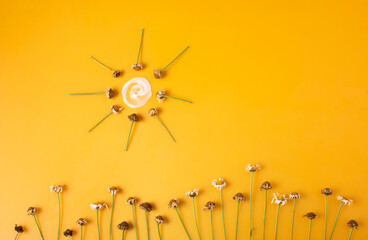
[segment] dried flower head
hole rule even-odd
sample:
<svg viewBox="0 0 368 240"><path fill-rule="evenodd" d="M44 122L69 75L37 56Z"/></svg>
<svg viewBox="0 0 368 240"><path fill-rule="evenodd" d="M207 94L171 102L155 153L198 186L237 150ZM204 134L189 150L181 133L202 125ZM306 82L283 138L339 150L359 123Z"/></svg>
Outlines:
<svg viewBox="0 0 368 240"><path fill-rule="evenodd" d="M92 210L99 210L104 208L108 208L108 205L105 203L91 203L90 206Z"/></svg>
<svg viewBox="0 0 368 240"><path fill-rule="evenodd" d="M114 95L114 91L110 88L107 87L105 93L106 97L109 99L111 99Z"/></svg>
<svg viewBox="0 0 368 240"><path fill-rule="evenodd" d="M64 185L56 185L54 186L50 186L50 192L58 192L56 193L61 192L62 192L64 187Z"/></svg>
<svg viewBox="0 0 368 240"><path fill-rule="evenodd" d="M210 201L206 203L203 209L204 211L211 210L211 211L215 209L215 203Z"/></svg>
<svg viewBox="0 0 368 240"><path fill-rule="evenodd" d="M179 204L179 200L177 199L174 199L170 200L170 201L168 205L169 210L171 208L177 208Z"/></svg>
<svg viewBox="0 0 368 240"><path fill-rule="evenodd" d="M154 69L153 72L154 76L156 79L160 79L161 77L161 71L156 69Z"/></svg>
<svg viewBox="0 0 368 240"><path fill-rule="evenodd" d="M114 186L113 186L109 188L108 189L107 191L113 195L117 194L118 191L119 193L120 189Z"/></svg>
<svg viewBox="0 0 368 240"><path fill-rule="evenodd" d="M88 223L87 220L83 219L84 218L79 218L76 223L78 223L76 224L83 226L81 225L86 225Z"/></svg>
<svg viewBox="0 0 368 240"><path fill-rule="evenodd" d="M24 230L22 226L20 224L19 227L16 223L15 226L15 228L14 228L17 233L21 233L25 231Z"/></svg>
<svg viewBox="0 0 368 240"><path fill-rule="evenodd" d="M143 69L143 65L141 64L133 64L132 67L133 70L139 71Z"/></svg>
<svg viewBox="0 0 368 240"><path fill-rule="evenodd" d="M37 208L33 207L29 207L27 211L28 216L29 215L33 215L37 212Z"/></svg>
<svg viewBox="0 0 368 240"><path fill-rule="evenodd" d="M126 202L126 204L131 205L135 204L137 200L135 200L137 199L133 197L129 197Z"/></svg>
<svg viewBox="0 0 368 240"><path fill-rule="evenodd" d="M321 190L321 193L325 195L332 195L332 190L329 188L325 188Z"/></svg>
<svg viewBox="0 0 368 240"><path fill-rule="evenodd" d="M119 72L121 71L117 70L113 72L113 77L115 78L119 77L121 73Z"/></svg>
<svg viewBox="0 0 368 240"><path fill-rule="evenodd" d="M154 219L157 224L163 224L164 222L164 220L162 216L156 216Z"/></svg>
<svg viewBox="0 0 368 240"><path fill-rule="evenodd" d="M189 197L196 197L198 194L199 189L195 189L192 191L188 191L185 195Z"/></svg>
<svg viewBox="0 0 368 240"><path fill-rule="evenodd" d="M221 190L226 186L226 183L223 178L219 178L217 179L213 179L213 181L211 183L216 189Z"/></svg>
<svg viewBox="0 0 368 240"><path fill-rule="evenodd" d="M347 223L348 227L353 228L354 228L358 229L359 225L355 220L351 220Z"/></svg>
<svg viewBox="0 0 368 240"><path fill-rule="evenodd" d="M165 91L164 90L160 90L156 93L156 97L159 102L160 103L164 101L165 99Z"/></svg>
<svg viewBox="0 0 368 240"><path fill-rule="evenodd" d="M344 205L348 205L349 206L353 204L353 200L349 199L347 199L341 196L337 196L337 200L341 201Z"/></svg>
<svg viewBox="0 0 368 240"><path fill-rule="evenodd" d="M259 170L261 166L257 164L253 165L248 164L248 165L245 170L246 171L251 172L255 172L258 168Z"/></svg>
<svg viewBox="0 0 368 240"><path fill-rule="evenodd" d="M69 229L68 229L62 233L65 235L63 236L67 237L71 237L73 234L73 230Z"/></svg>
<svg viewBox="0 0 368 240"><path fill-rule="evenodd" d="M121 223L117 225L117 228L120 230L127 230L131 227L130 226L126 221L125 221L121 222Z"/></svg>
<svg viewBox="0 0 368 240"><path fill-rule="evenodd" d="M296 192L293 192L289 194L289 199L299 199L300 198L300 194Z"/></svg>
<svg viewBox="0 0 368 240"><path fill-rule="evenodd" d="M134 121L139 121L139 116L137 114L133 113L134 114L128 115L129 120Z"/></svg>
<svg viewBox="0 0 368 240"><path fill-rule="evenodd" d="M303 215L303 217L307 217L308 219L313 220L315 218L316 218L317 215L316 214L312 212L308 212L307 214Z"/></svg>
<svg viewBox="0 0 368 240"><path fill-rule="evenodd" d="M274 196L271 202L271 203L280 204L281 204L281 206L285 205L287 202L287 197L286 199L285 194L281 194L277 193L276 195L275 193L273 194Z"/></svg>
<svg viewBox="0 0 368 240"><path fill-rule="evenodd" d="M267 190L272 189L272 185L267 181L266 181L260 186L260 190L265 189L263 190Z"/></svg>
<svg viewBox="0 0 368 240"><path fill-rule="evenodd" d="M243 194L242 193L238 193L236 194L231 198L234 200L240 202L244 202L245 200L245 198Z"/></svg>
<svg viewBox="0 0 368 240"><path fill-rule="evenodd" d="M151 108L149 111L148 116L156 116L154 115L158 114L158 110L155 108Z"/></svg>
<svg viewBox="0 0 368 240"><path fill-rule="evenodd" d="M112 105L111 107L111 111L115 114L117 114L124 108L120 107L116 106L118 105Z"/></svg>
<svg viewBox="0 0 368 240"><path fill-rule="evenodd" d="M139 208L147 212L150 212L152 209L152 205L150 203L146 202L145 202L141 204L140 203Z"/></svg>

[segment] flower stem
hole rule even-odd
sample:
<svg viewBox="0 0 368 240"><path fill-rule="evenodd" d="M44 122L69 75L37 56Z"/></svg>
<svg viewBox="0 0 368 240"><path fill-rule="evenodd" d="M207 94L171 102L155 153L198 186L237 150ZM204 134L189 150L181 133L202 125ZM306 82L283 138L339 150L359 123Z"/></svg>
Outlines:
<svg viewBox="0 0 368 240"><path fill-rule="evenodd" d="M262 237L263 235L262 239L265 240L265 224L266 220L267 204L267 189L265 189L265 201L264 212L263 227L263 233Z"/></svg>
<svg viewBox="0 0 368 240"><path fill-rule="evenodd" d="M72 93L68 95L90 95L103 94L107 94L104 92L94 92L90 93Z"/></svg>
<svg viewBox="0 0 368 240"><path fill-rule="evenodd" d="M163 123L157 116L158 115L154 115L156 118L161 124L169 135L174 142L177 142L175 140L169 131Z"/></svg>
<svg viewBox="0 0 368 240"><path fill-rule="evenodd" d="M134 210L134 206L135 205L131 204L132 214L133 218L133 222L136 235L136 240L138 240L138 230L137 229L135 215Z"/></svg>
<svg viewBox="0 0 368 240"><path fill-rule="evenodd" d="M122 240L126 239L125 238L125 230L126 232L125 228L122 233Z"/></svg>
<svg viewBox="0 0 368 240"><path fill-rule="evenodd" d="M38 229L41 236L42 240L44 240L44 238L39 225L35 215L33 215L35 221Z"/></svg>
<svg viewBox="0 0 368 240"><path fill-rule="evenodd" d="M212 218L213 212L214 211L210 210L210 220L211 232L212 240L214 240L214 236L213 227Z"/></svg>
<svg viewBox="0 0 368 240"><path fill-rule="evenodd" d="M190 103L194 103L193 102L186 100L174 97L166 95L164 95L165 97L174 99L186 102Z"/></svg>
<svg viewBox="0 0 368 240"><path fill-rule="evenodd" d="M80 237L81 235L80 240L83 240L83 225L80 225Z"/></svg>
<svg viewBox="0 0 368 240"><path fill-rule="evenodd" d="M112 194L112 204L111 211L110 220L109 235L109 239L111 240L112 238L112 224L113 212L114 206L115 194Z"/></svg>
<svg viewBox="0 0 368 240"><path fill-rule="evenodd" d="M294 198L293 206L292 215L291 230L291 237L290 239L292 240L293 238L293 234L294 220L295 211L296 199Z"/></svg>
<svg viewBox="0 0 368 240"><path fill-rule="evenodd" d="M327 223L327 196L325 193L325 215L324 230L324 240L326 240Z"/></svg>
<svg viewBox="0 0 368 240"><path fill-rule="evenodd" d="M279 212L281 204L278 204L277 213L276 217L275 230L275 240L277 239L277 234L278 222Z"/></svg>
<svg viewBox="0 0 368 240"><path fill-rule="evenodd" d="M149 240L149 234L148 219L148 215L147 217L148 214L146 210L145 213L146 224L147 236L147 240Z"/></svg>
<svg viewBox="0 0 368 240"><path fill-rule="evenodd" d="M100 210L96 209L97 223L98 237L99 240L100 240L100 235L99 220L99 211Z"/></svg>
<svg viewBox="0 0 368 240"><path fill-rule="evenodd" d="M236 218L235 233L235 240L237 240L238 226L238 221L239 209L240 201L237 201L237 211Z"/></svg>
<svg viewBox="0 0 368 240"><path fill-rule="evenodd" d="M15 237L15 240L17 240L18 236L19 236L19 232L18 231Z"/></svg>
<svg viewBox="0 0 368 240"><path fill-rule="evenodd" d="M329 240L331 240L333 235L336 224L341 210L344 204L342 202L337 213L334 224L332 229L331 234L329 238Z"/></svg>
<svg viewBox="0 0 368 240"><path fill-rule="evenodd" d="M157 226L159 238L161 240L162 238L161 237L160 228L160 224L158 223L157 222Z"/></svg>
<svg viewBox="0 0 368 240"><path fill-rule="evenodd" d="M113 72L115 71L109 68L103 64L101 63L93 57L91 56L89 56L89 57L101 66Z"/></svg>
<svg viewBox="0 0 368 240"><path fill-rule="evenodd" d="M58 231L57 240L61 239L60 238L60 234L61 218L61 209L60 196L59 192L57 192L58 204L59 212L58 227Z"/></svg>
<svg viewBox="0 0 368 240"><path fill-rule="evenodd" d="M352 235L353 229L353 228L352 226L350 231L348 240L350 240Z"/></svg>
<svg viewBox="0 0 368 240"><path fill-rule="evenodd" d="M188 45L181 53L170 62L167 66L163 68L160 72L162 72L168 67L178 58L190 47Z"/></svg>
<svg viewBox="0 0 368 240"><path fill-rule="evenodd" d="M224 215L223 204L222 191L220 188L220 199L221 205L222 219L223 225L224 239L226 240L226 233L225 224Z"/></svg>
<svg viewBox="0 0 368 240"><path fill-rule="evenodd" d="M251 171L250 189L250 196L249 217L249 240L251 240L252 232L251 219L252 203L252 195L253 181L254 171Z"/></svg>
<svg viewBox="0 0 368 240"><path fill-rule="evenodd" d="M197 222L197 218L196 214L195 205L194 197L190 197L192 198L193 209L195 221L196 226L199 239L201 240L201 237L198 224Z"/></svg>
<svg viewBox="0 0 368 240"><path fill-rule="evenodd" d="M126 145L125 151L127 151L129 143L131 133L134 122L135 121L131 121L131 124L128 137Z"/></svg>
<svg viewBox="0 0 368 240"><path fill-rule="evenodd" d="M90 132L95 128L108 117L113 113L112 111L108 114L101 120L88 131Z"/></svg>
<svg viewBox="0 0 368 240"><path fill-rule="evenodd" d="M308 236L308 240L310 240L311 234L312 221L313 220L309 219L310 223L309 221L309 229Z"/></svg>
<svg viewBox="0 0 368 240"><path fill-rule="evenodd" d="M141 50L143 39L144 28L142 28L141 38L139 50L136 64L140 63L139 62L140 54L141 54Z"/></svg>
<svg viewBox="0 0 368 240"><path fill-rule="evenodd" d="M187 230L184 224L179 212L177 208L175 206L175 209L180 220L184 229L189 240L191 240L191 239L188 232L187 231Z"/></svg>

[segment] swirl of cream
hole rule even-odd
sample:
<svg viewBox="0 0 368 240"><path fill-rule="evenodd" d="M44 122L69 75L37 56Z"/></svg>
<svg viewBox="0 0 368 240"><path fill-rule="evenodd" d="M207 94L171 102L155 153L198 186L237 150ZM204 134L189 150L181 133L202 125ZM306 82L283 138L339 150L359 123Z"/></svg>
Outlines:
<svg viewBox="0 0 368 240"><path fill-rule="evenodd" d="M130 80L123 86L122 93L123 99L126 105L132 108L137 108L145 105L146 103L150 98L152 96L151 87L148 81L144 78L140 77L137 77Z"/></svg>

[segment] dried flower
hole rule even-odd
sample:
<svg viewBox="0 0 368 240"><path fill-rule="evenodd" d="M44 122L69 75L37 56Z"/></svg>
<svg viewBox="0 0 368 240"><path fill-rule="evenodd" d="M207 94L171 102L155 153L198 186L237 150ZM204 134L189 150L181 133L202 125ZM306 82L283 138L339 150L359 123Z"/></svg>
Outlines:
<svg viewBox="0 0 368 240"><path fill-rule="evenodd" d="M120 191L120 189L118 188L113 186L109 188L108 189L107 191L113 195L118 194L116 193Z"/></svg>
<svg viewBox="0 0 368 240"><path fill-rule="evenodd" d="M55 193L62 192L63 191L64 185L57 185L53 186L50 186L50 192L57 192Z"/></svg>
<svg viewBox="0 0 368 240"><path fill-rule="evenodd" d="M289 199L299 199L300 198L300 194L295 192L293 192L289 194Z"/></svg>
<svg viewBox="0 0 368 240"><path fill-rule="evenodd" d="M221 190L226 186L226 183L223 178L219 178L217 179L213 179L212 183L211 183L216 189Z"/></svg>
<svg viewBox="0 0 368 240"><path fill-rule="evenodd" d="M211 211L215 209L215 203L210 201L206 203L203 209L204 211L211 210Z"/></svg>
<svg viewBox="0 0 368 240"><path fill-rule="evenodd" d="M139 119L138 115L133 113L134 114L128 115L128 119L131 121L128 137L127 139L125 151L129 150L128 149L128 147L129 143L132 130L134 122L140 121L139 120Z"/></svg>
<svg viewBox="0 0 368 240"><path fill-rule="evenodd" d="M253 165L248 164L248 165L245 170L246 171L251 172L255 172L258 168L259 170L261 166L257 164Z"/></svg>
<svg viewBox="0 0 368 240"><path fill-rule="evenodd" d="M113 77L115 78L120 76L120 71L118 70L115 71L101 63L96 59L94 57L90 56L88 56L98 64L103 67L113 72Z"/></svg>
<svg viewBox="0 0 368 240"><path fill-rule="evenodd" d="M121 73L119 72L121 71L117 70L113 72L113 77L115 78L119 77Z"/></svg>
<svg viewBox="0 0 368 240"><path fill-rule="evenodd" d="M111 108L112 113L116 114L120 112L123 108L116 105L112 105Z"/></svg>
<svg viewBox="0 0 368 240"><path fill-rule="evenodd" d="M109 99L110 99L114 96L114 92L111 88L107 87L105 93L106 97Z"/></svg>
<svg viewBox="0 0 368 240"><path fill-rule="evenodd" d="M158 110L155 108L151 108L149 111L148 116L154 116L164 128L173 141L175 142L175 140L173 136L172 136L170 132L162 121L158 118L157 113L158 115Z"/></svg>
<svg viewBox="0 0 368 240"><path fill-rule="evenodd" d="M135 204L137 200L135 200L137 199L133 197L129 197L126 202L126 204L131 205Z"/></svg>
<svg viewBox="0 0 368 240"><path fill-rule="evenodd" d="M152 209L152 205L150 203L146 202L145 202L141 204L140 203L139 208L147 212L150 212Z"/></svg>
<svg viewBox="0 0 368 240"><path fill-rule="evenodd" d="M337 196L337 200L341 201L342 203L342 204L350 206L353 204L353 200L349 199L347 199L341 196Z"/></svg>
<svg viewBox="0 0 368 240"><path fill-rule="evenodd" d="M238 193L236 194L231 198L234 200L240 202L244 202L245 200L245 198L243 194L242 193Z"/></svg>
<svg viewBox="0 0 368 240"><path fill-rule="evenodd" d="M25 231L24 230L22 226L20 224L19 227L16 223L15 226L15 228L14 228L17 233L21 233Z"/></svg>
<svg viewBox="0 0 368 240"><path fill-rule="evenodd" d="M104 208L108 208L108 205L105 203L91 203L90 206L92 210L99 210Z"/></svg>
<svg viewBox="0 0 368 240"><path fill-rule="evenodd" d="M161 71L156 69L154 69L153 72L154 76L156 79L160 79L161 77Z"/></svg>
<svg viewBox="0 0 368 240"><path fill-rule="evenodd" d="M165 91L164 90L160 90L156 93L156 97L157 99L160 103L164 101L165 99Z"/></svg>
<svg viewBox="0 0 368 240"><path fill-rule="evenodd" d="M84 225L86 225L88 223L87 220L83 219L84 218L79 218L76 223L81 226Z"/></svg>
<svg viewBox="0 0 368 240"><path fill-rule="evenodd" d="M154 219L157 224L163 224L164 222L164 218L161 216L156 216Z"/></svg>
<svg viewBox="0 0 368 240"><path fill-rule="evenodd" d="M271 202L271 203L280 204L281 204L281 206L285 205L287 202L287 197L286 199L285 194L281 194L277 193L276 195L275 193L273 194L274 196Z"/></svg>
<svg viewBox="0 0 368 240"><path fill-rule="evenodd" d="M142 69L143 68L142 64L139 64L139 61L141 53L143 38L144 28L142 28L141 37L141 39L139 49L137 60L135 65L134 63L132 66L132 69L138 71Z"/></svg>
<svg viewBox="0 0 368 240"><path fill-rule="evenodd" d="M139 116L137 114L133 113L134 114L128 115L129 120L134 121L139 121Z"/></svg>
<svg viewBox="0 0 368 240"><path fill-rule="evenodd" d="M321 190L321 193L325 195L332 195L332 190L329 188L325 188Z"/></svg>
<svg viewBox="0 0 368 240"><path fill-rule="evenodd" d="M67 231L63 231L65 232L63 233L65 237L71 237L73 234L73 230L69 229L65 230Z"/></svg>
<svg viewBox="0 0 368 240"><path fill-rule="evenodd" d="M177 208L179 204L179 200L177 199L174 199L170 200L170 201L168 205L169 210L171 208Z"/></svg>
<svg viewBox="0 0 368 240"><path fill-rule="evenodd" d="M358 229L359 225L355 220L351 220L347 223L348 227L353 228L354 228Z"/></svg>
<svg viewBox="0 0 368 240"><path fill-rule="evenodd" d="M149 111L148 116L155 116L158 112L159 111L155 108L151 108Z"/></svg>
<svg viewBox="0 0 368 240"><path fill-rule="evenodd" d="M29 215L33 215L38 211L37 208L33 207L29 207L27 211L28 216Z"/></svg>
<svg viewBox="0 0 368 240"><path fill-rule="evenodd" d="M188 191L185 195L189 197L196 197L198 194L199 189L195 189L192 191Z"/></svg>
<svg viewBox="0 0 368 240"><path fill-rule="evenodd" d="M131 227L130 226L126 221L125 221L121 222L121 223L117 225L117 228L120 230L127 230Z"/></svg>
<svg viewBox="0 0 368 240"><path fill-rule="evenodd" d="M142 64L133 64L132 67L132 69L138 71L142 70L143 66Z"/></svg>
<svg viewBox="0 0 368 240"><path fill-rule="evenodd" d="M260 190L265 189L263 190L267 190L272 189L272 185L267 181L266 181L260 186Z"/></svg>
<svg viewBox="0 0 368 240"><path fill-rule="evenodd" d="M315 213L311 212L308 213L304 215L303 216L303 217L307 217L308 219L313 220L315 218L316 218L317 215Z"/></svg>
<svg viewBox="0 0 368 240"><path fill-rule="evenodd" d="M161 73L166 69L177 59L190 47L188 46L177 56L167 65L161 70L154 69L153 74L154 72L154 76L156 79L160 79L161 77Z"/></svg>

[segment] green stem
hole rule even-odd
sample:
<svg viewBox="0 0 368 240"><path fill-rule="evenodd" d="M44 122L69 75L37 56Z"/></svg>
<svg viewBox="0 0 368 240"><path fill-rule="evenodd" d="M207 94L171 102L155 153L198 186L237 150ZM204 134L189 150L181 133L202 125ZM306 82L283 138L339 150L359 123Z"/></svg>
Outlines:
<svg viewBox="0 0 368 240"><path fill-rule="evenodd" d="M106 66L94 58L94 57L91 56L89 57L101 66L113 72L115 71L111 69Z"/></svg>
<svg viewBox="0 0 368 240"><path fill-rule="evenodd" d="M277 240L277 234L278 222L279 212L281 204L282 203L278 204L277 213L276 217L275 230L275 240Z"/></svg>
<svg viewBox="0 0 368 240"><path fill-rule="evenodd" d="M251 171L250 189L250 196L249 217L249 240L251 240L252 232L251 220L252 204L252 193L253 181L254 171Z"/></svg>
<svg viewBox="0 0 368 240"><path fill-rule="evenodd" d="M352 235L353 229L353 228L352 226L350 231L348 240L350 240Z"/></svg>
<svg viewBox="0 0 368 240"><path fill-rule="evenodd" d="M126 239L125 238L125 230L126 232L125 228L122 233L122 240Z"/></svg>
<svg viewBox="0 0 368 240"><path fill-rule="evenodd" d="M220 199L221 205L222 219L223 225L224 239L226 240L226 233L225 224L224 215L223 204L222 191L220 188Z"/></svg>
<svg viewBox="0 0 368 240"><path fill-rule="evenodd" d="M313 220L309 219L310 223L309 221L309 229L308 236L308 240L310 240L311 234L312 221Z"/></svg>
<svg viewBox="0 0 368 240"><path fill-rule="evenodd" d="M190 197L192 198L193 209L195 221L196 226L199 239L201 240L201 237L198 224L197 222L197 218L196 214L195 205L194 197Z"/></svg>
<svg viewBox="0 0 368 240"><path fill-rule="evenodd" d="M174 99L186 102L190 103L194 103L193 102L186 100L174 97L166 95L164 95L165 97Z"/></svg>
<svg viewBox="0 0 368 240"><path fill-rule="evenodd" d="M325 193L325 215L324 230L324 240L326 240L327 223L327 196Z"/></svg>
<svg viewBox="0 0 368 240"><path fill-rule="evenodd" d="M61 210L60 195L58 191L57 194L58 202L59 214L58 227L58 231L57 240L61 239L60 238L60 234L61 218Z"/></svg>
<svg viewBox="0 0 368 240"><path fill-rule="evenodd" d="M141 50L143 39L144 28L142 28L141 38L139 50L136 64L140 63L139 62L139 61Z"/></svg>
<svg viewBox="0 0 368 240"><path fill-rule="evenodd" d="M97 225L98 235L98 239L100 240L100 235L99 220L99 211L100 210L96 209L97 221Z"/></svg>
<svg viewBox="0 0 368 240"><path fill-rule="evenodd" d="M33 215L35 221L38 229L41 236L42 240L44 240L44 238L39 225L35 215Z"/></svg>
<svg viewBox="0 0 368 240"><path fill-rule="evenodd" d="M266 220L267 204L267 189L265 189L265 201L264 212L263 227L263 233L262 237L263 235L262 239L265 240L265 224Z"/></svg>
<svg viewBox="0 0 368 240"><path fill-rule="evenodd" d="M339 215L342 208L344 204L342 202L337 213L334 224L332 229L331 234L329 238L329 240L331 240L333 235L334 231L338 218Z"/></svg>
<svg viewBox="0 0 368 240"><path fill-rule="evenodd" d="M107 94L104 92L94 92L90 93L72 93L68 95L90 95L103 94Z"/></svg>
<svg viewBox="0 0 368 240"><path fill-rule="evenodd" d="M149 233L148 220L147 211L145 211L146 226L147 234L147 240L149 240Z"/></svg>
<svg viewBox="0 0 368 240"><path fill-rule="evenodd" d="M158 223L157 222L157 226L159 238L161 240L162 238L161 237L160 228L160 224Z"/></svg>
<svg viewBox="0 0 368 240"><path fill-rule="evenodd" d="M134 206L135 205L131 204L132 213L133 217L133 222L136 235L136 240L138 240L138 230L137 229L135 215L134 210Z"/></svg>
<svg viewBox="0 0 368 240"><path fill-rule="evenodd" d="M293 234L294 220L295 211L296 199L294 199L293 206L292 215L291 230L291 238L290 239L292 240L293 238Z"/></svg>
<svg viewBox="0 0 368 240"><path fill-rule="evenodd" d="M212 240L214 240L213 224L212 219L213 212L211 209L210 212L210 220L211 232Z"/></svg>
<svg viewBox="0 0 368 240"><path fill-rule="evenodd" d="M110 222L109 235L109 239L111 240L112 238L112 224L113 212L114 206L115 194L112 194L112 205L111 209Z"/></svg>
<svg viewBox="0 0 368 240"><path fill-rule="evenodd" d="M80 225L80 237L81 235L80 240L83 240L83 225Z"/></svg>
<svg viewBox="0 0 368 240"><path fill-rule="evenodd" d="M95 128L108 117L113 113L112 111L108 114L101 120L88 131L90 132Z"/></svg>
<svg viewBox="0 0 368 240"><path fill-rule="evenodd" d="M184 224L179 212L177 208L175 206L175 209L180 220L184 229L189 240L191 240L191 239L188 232L187 231L187 230Z"/></svg>
<svg viewBox="0 0 368 240"><path fill-rule="evenodd" d="M190 47L188 45L181 53L170 62L167 66L163 68L160 72L162 72L168 67L178 58Z"/></svg>
<svg viewBox="0 0 368 240"><path fill-rule="evenodd" d="M240 201L237 201L237 211L236 218L235 233L235 240L237 240L238 226L238 221L239 209Z"/></svg>
<svg viewBox="0 0 368 240"><path fill-rule="evenodd" d="M131 124L128 137L126 145L125 151L127 151L129 143L131 133L134 121L131 121Z"/></svg>
<svg viewBox="0 0 368 240"><path fill-rule="evenodd" d="M158 115L154 115L156 118L161 124L172 139L175 143L176 141L175 140L169 131L163 123L157 116Z"/></svg>

